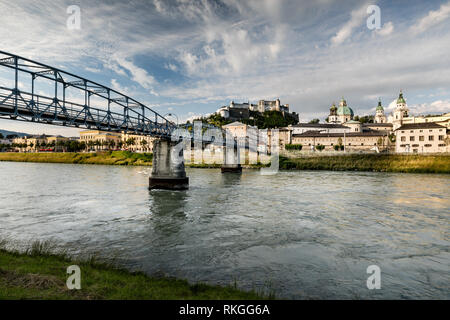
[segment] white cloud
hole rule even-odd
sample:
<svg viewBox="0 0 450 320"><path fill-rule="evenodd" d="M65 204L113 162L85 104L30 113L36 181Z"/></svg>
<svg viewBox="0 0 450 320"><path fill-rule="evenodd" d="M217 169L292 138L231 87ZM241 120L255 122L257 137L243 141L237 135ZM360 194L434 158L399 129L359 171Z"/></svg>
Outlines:
<svg viewBox="0 0 450 320"><path fill-rule="evenodd" d="M391 21L386 23L385 23L381 29L377 30L376 29L376 33L382 36L386 36L391 34L394 30L394 26L392 22Z"/></svg>
<svg viewBox="0 0 450 320"><path fill-rule="evenodd" d="M427 15L419 20L415 25L411 27L412 32L415 33L421 33L425 31L431 27L436 25L449 18L450 14L450 2L444 4L443 3L439 9L434 11L430 11Z"/></svg>
<svg viewBox="0 0 450 320"><path fill-rule="evenodd" d="M450 100L438 100L433 102L429 103L416 104L416 105L409 106L409 108L413 114L422 114L420 115L435 114L446 113L450 112Z"/></svg>
<svg viewBox="0 0 450 320"><path fill-rule="evenodd" d="M339 31L332 37L331 41L333 45L338 45L342 43L351 36L353 32L357 27L361 25L367 15L366 11L367 9L367 5L364 5L357 9L351 12L351 17L349 21L343 25Z"/></svg>

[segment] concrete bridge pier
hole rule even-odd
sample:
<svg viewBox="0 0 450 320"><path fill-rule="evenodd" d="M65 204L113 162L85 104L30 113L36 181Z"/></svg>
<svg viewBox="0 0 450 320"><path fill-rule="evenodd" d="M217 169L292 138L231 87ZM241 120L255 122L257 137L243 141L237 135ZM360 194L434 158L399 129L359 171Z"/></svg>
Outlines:
<svg viewBox="0 0 450 320"><path fill-rule="evenodd" d="M179 190L185 190L189 188L189 179L186 175L184 162L183 149L179 142L159 139L160 140L155 140L154 144L153 163L151 175L149 179L149 188L152 189Z"/></svg>
<svg viewBox="0 0 450 320"><path fill-rule="evenodd" d="M221 172L224 173L241 173L242 171L242 167L240 163L240 151L238 147L236 139L234 139L234 143L230 144L232 145L227 144L224 146L224 150L223 154L224 156L224 160L221 168Z"/></svg>

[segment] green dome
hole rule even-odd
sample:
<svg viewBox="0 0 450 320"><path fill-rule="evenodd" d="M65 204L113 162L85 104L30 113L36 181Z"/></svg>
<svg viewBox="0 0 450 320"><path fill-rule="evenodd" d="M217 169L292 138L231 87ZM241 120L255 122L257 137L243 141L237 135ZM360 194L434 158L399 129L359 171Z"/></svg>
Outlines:
<svg viewBox="0 0 450 320"><path fill-rule="evenodd" d="M404 100L402 91L400 91L399 98L397 100L397 104L402 104L400 103L406 104L405 100Z"/></svg>
<svg viewBox="0 0 450 320"><path fill-rule="evenodd" d="M379 101L378 104L377 108L376 106L376 111L384 111L384 109L381 103L381 101Z"/></svg>
<svg viewBox="0 0 450 320"><path fill-rule="evenodd" d="M353 117L354 114L352 109L347 106L340 106L337 110L337 115L348 115Z"/></svg>

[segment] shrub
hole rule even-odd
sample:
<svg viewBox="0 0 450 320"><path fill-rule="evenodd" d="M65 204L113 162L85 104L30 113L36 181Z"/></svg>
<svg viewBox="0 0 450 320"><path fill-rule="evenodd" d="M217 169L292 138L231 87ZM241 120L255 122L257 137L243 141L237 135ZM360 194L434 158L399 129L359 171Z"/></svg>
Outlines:
<svg viewBox="0 0 450 320"><path fill-rule="evenodd" d="M298 151L302 150L302 144L286 144L285 147L286 150L300 150Z"/></svg>
<svg viewBox="0 0 450 320"><path fill-rule="evenodd" d="M315 150L321 151L325 149L325 146L320 144L318 144L315 148L317 149Z"/></svg>

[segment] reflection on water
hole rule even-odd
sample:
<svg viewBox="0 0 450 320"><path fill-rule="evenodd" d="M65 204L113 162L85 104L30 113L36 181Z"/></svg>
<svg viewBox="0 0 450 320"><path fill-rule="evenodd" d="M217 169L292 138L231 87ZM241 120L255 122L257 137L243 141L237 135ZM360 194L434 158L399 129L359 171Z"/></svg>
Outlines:
<svg viewBox="0 0 450 320"><path fill-rule="evenodd" d="M238 283L242 288L271 289L282 298L431 298L450 299L449 207L450 203L448 195L450 180L448 175L442 175L342 172L281 172L274 176L264 176L255 171L246 171L242 174L222 174L216 169L189 169L190 190L176 192L148 190L148 168L52 164L14 163L0 162L0 236L22 241L52 239L80 250L100 252L105 255L118 254L127 267L142 269L149 273L161 272L195 281L222 284ZM373 264L379 265L382 273L382 290L369 291L366 286L366 267Z"/></svg>

